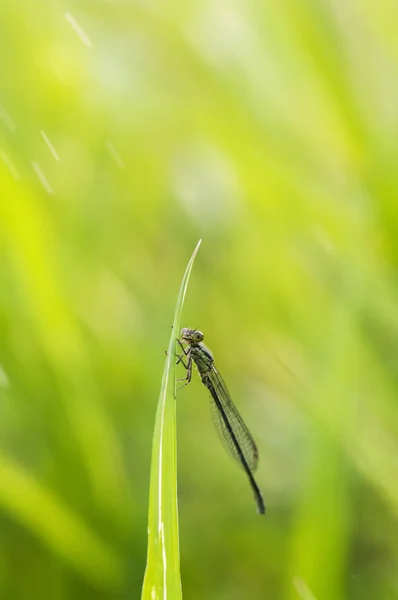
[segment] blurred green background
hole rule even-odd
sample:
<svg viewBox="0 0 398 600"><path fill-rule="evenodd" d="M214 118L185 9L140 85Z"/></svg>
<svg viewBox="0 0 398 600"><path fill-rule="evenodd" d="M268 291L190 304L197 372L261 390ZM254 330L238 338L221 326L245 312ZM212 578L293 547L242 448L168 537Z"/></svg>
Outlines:
<svg viewBox="0 0 398 600"><path fill-rule="evenodd" d="M198 239L203 238L185 303L182 325L202 329L234 399L257 441L261 455L257 478L269 510L265 518L258 517L246 478L226 455L212 427L206 392L198 378L178 395L178 460L182 585L186 599L357 600L398 599L398 144L398 7L394 0L204 0L26 1L0 2L0 599L139 599L146 561L148 491L152 434L161 377L177 293L185 266Z"/></svg>

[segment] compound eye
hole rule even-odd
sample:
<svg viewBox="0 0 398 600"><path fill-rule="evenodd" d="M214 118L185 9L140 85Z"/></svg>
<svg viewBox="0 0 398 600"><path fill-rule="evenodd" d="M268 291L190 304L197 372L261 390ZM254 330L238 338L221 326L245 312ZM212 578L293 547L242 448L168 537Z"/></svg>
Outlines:
<svg viewBox="0 0 398 600"><path fill-rule="evenodd" d="M196 342L201 342L204 338L203 332L197 331L193 334L193 341Z"/></svg>

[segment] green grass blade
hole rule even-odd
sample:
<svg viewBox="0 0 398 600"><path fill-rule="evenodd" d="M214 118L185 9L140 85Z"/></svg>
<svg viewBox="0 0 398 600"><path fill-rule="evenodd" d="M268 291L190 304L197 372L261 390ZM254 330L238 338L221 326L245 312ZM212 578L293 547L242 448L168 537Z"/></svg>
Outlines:
<svg viewBox="0 0 398 600"><path fill-rule="evenodd" d="M176 424L176 396L175 357L176 335L178 335L183 304L192 267L201 242L200 239L187 266L181 285L177 301L172 329L162 381L155 425L152 450L148 528L148 544L147 563L141 600L173 599L178 600L182 598L180 571L178 522L177 487Z"/></svg>
<svg viewBox="0 0 398 600"><path fill-rule="evenodd" d="M87 580L102 588L113 589L120 586L123 578L123 564L121 558L98 536L94 530L55 493L6 453L0 451L0 511L25 528L38 539L57 557Z"/></svg>

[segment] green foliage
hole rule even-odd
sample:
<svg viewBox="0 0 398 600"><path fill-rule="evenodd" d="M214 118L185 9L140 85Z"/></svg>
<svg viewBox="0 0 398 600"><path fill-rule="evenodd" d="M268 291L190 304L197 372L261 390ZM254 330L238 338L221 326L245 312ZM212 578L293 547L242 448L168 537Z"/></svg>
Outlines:
<svg viewBox="0 0 398 600"><path fill-rule="evenodd" d="M170 597L177 599L182 598L181 588L178 521L177 486L176 418L176 379L175 374L176 334L179 330L183 304L193 263L200 244L199 242L189 262L183 278L176 306L171 334L162 381L156 419L152 450L151 477L148 528L148 553L142 600L151 600Z"/></svg>
<svg viewBox="0 0 398 600"><path fill-rule="evenodd" d="M196 239L204 239L184 307L184 326L199 327L260 450L257 477L268 509L265 520L256 515L245 477L226 456L212 427L204 388L196 379L178 394L178 489L182 586L187 599L388 600L398 597L398 344L397 227L398 18L393 0L169 1L17 1L0 3L0 38L3 58L0 89L0 599L121 600L140 597L144 573L153 423L177 283ZM161 474L175 490L175 454ZM149 522L151 535L160 532L154 520L153 481ZM174 401L166 403L170 422L174 424Z"/></svg>

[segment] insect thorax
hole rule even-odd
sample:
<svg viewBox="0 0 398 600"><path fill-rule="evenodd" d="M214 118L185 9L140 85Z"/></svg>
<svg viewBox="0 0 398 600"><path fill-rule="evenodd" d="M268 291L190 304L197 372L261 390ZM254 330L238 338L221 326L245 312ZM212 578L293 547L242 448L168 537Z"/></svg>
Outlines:
<svg viewBox="0 0 398 600"><path fill-rule="evenodd" d="M196 365L198 369L199 373L203 374L210 370L212 366L213 362L213 358L209 350L202 344L198 345L192 345L190 350L192 358Z"/></svg>

